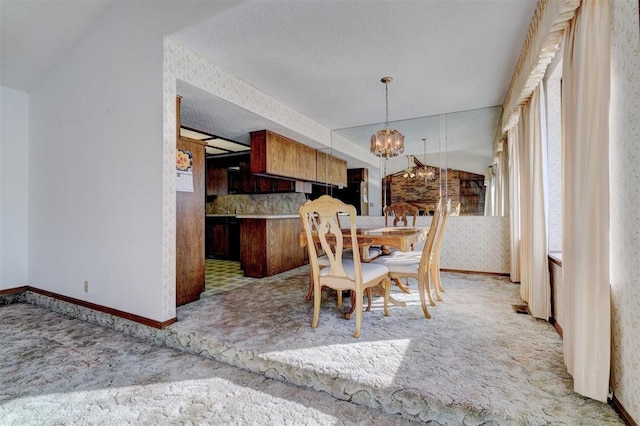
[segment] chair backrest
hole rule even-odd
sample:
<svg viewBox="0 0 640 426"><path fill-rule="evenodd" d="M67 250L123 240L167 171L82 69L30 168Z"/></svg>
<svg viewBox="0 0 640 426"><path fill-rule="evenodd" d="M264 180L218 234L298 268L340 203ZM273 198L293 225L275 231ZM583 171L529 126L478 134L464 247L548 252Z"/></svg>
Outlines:
<svg viewBox="0 0 640 426"><path fill-rule="evenodd" d="M443 240L443 236L446 229L448 219L451 214L451 200L447 200L447 205L442 214L442 217L438 226L437 233L434 244L433 252L433 256L435 257L439 256ZM441 201L439 201L439 205L441 205Z"/></svg>
<svg viewBox="0 0 640 426"><path fill-rule="evenodd" d="M406 215L410 215L413 216L412 226L415 226L416 220L417 215L418 217L419 210L418 206L413 205L406 202L397 202L385 207L384 211L385 215L385 226L388 226L388 218L390 215L394 216L393 226L397 226L398 222L402 221L405 227L408 223Z"/></svg>
<svg viewBox="0 0 640 426"><path fill-rule="evenodd" d="M307 240L307 245L311 270L313 278L320 277L320 269L318 261L318 251L314 242L315 235L322 250L329 261L329 266L323 269L322 277L324 281L330 280L335 285L343 286L347 289L353 281L362 283L361 260L357 240L356 218L357 212L354 206L346 204L339 200L328 195L324 195L313 201L308 201L300 207L299 212ZM343 266L343 251L346 245L351 245L353 254L352 260L354 264L355 280L348 277ZM340 220L344 222L348 221L349 235L344 235L345 233L341 227Z"/></svg>
<svg viewBox="0 0 640 426"><path fill-rule="evenodd" d="M455 210L451 210L449 214L451 216L459 216L460 214L461 207L461 203L459 202L456 206ZM450 206L450 199L449 201L449 208Z"/></svg>
<svg viewBox="0 0 640 426"><path fill-rule="evenodd" d="M439 200L435 209L429 229L427 238L423 248L418 272L418 276L428 279L427 274L428 268L432 258L435 241L440 219L441 204L441 200Z"/></svg>

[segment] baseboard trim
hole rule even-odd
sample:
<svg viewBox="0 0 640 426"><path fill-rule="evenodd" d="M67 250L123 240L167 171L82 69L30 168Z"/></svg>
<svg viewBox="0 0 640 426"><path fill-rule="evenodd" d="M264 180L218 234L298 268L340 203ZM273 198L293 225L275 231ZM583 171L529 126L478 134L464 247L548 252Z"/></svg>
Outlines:
<svg viewBox="0 0 640 426"><path fill-rule="evenodd" d="M19 294L25 292L30 287L26 286L22 286L20 287L10 288L8 289L0 290L0 296L9 295Z"/></svg>
<svg viewBox="0 0 640 426"><path fill-rule="evenodd" d="M550 316L549 321L554 327L557 332L560 336L561 337L563 337L563 330L559 323L552 317L551 318Z"/></svg>
<svg viewBox="0 0 640 426"><path fill-rule="evenodd" d="M629 414L619 401L614 394L612 400L611 398L610 403L614 409L620 416L627 426L639 426Z"/></svg>
<svg viewBox="0 0 640 426"><path fill-rule="evenodd" d="M29 286L24 286L0 291L0 296L5 295L14 295L22 293L31 292L72 304L80 306L110 315L128 320L148 326L157 329L163 329L172 324L177 322L177 317L161 322L134 314L86 301Z"/></svg>
<svg viewBox="0 0 640 426"><path fill-rule="evenodd" d="M509 273L489 272L481 271L461 270L444 268L440 268L441 273L442 272L451 272L467 274L480 274L484 275L501 276L507 276L511 275Z"/></svg>

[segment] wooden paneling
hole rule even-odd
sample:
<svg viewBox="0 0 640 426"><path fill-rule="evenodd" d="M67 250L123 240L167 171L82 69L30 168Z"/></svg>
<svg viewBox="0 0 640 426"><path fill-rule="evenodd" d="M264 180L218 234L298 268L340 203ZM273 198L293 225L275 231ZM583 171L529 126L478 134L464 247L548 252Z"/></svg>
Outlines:
<svg viewBox="0 0 640 426"><path fill-rule="evenodd" d="M205 201L205 148L201 142L180 137L177 141L177 149L189 151L193 154L193 182L194 192L176 192L176 307L193 301L198 300L205 287L205 231L204 227ZM178 97L176 114L179 120L180 103Z"/></svg>
<svg viewBox="0 0 640 426"><path fill-rule="evenodd" d="M272 175L300 180L315 181L316 175L315 154L316 150L286 137L277 134L266 130L256 131L251 133L251 165L250 169L252 174Z"/></svg>
<svg viewBox="0 0 640 426"><path fill-rule="evenodd" d="M347 186L347 162L343 160L318 150L316 154L316 168L317 172L316 177L316 181L322 183L328 183L332 185L343 186Z"/></svg>
<svg viewBox="0 0 640 426"><path fill-rule="evenodd" d="M304 249L300 247L298 240L302 228L299 217L289 219L240 219L240 236L241 244L240 249L241 267L246 276L259 278L269 276L301 266L305 263L305 254Z"/></svg>
<svg viewBox="0 0 640 426"><path fill-rule="evenodd" d="M207 164L212 166L207 167L206 196L217 195L223 195L228 194L228 189L229 185L228 178L228 172L226 168L213 166L210 159Z"/></svg>

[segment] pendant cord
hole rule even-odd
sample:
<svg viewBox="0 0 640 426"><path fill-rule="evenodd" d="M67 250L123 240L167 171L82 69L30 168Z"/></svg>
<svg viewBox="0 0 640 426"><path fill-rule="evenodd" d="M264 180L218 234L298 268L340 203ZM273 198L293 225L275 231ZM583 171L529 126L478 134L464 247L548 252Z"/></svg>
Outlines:
<svg viewBox="0 0 640 426"><path fill-rule="evenodd" d="M387 130L389 128L388 109L388 82L385 82L385 90L386 108L386 126Z"/></svg>

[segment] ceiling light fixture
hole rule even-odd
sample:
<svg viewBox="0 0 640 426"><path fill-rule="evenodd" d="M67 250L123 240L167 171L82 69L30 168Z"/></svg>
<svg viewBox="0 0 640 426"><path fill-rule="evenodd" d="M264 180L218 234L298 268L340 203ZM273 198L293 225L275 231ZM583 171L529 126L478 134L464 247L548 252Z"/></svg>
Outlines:
<svg viewBox="0 0 640 426"><path fill-rule="evenodd" d="M371 153L379 157L389 158L397 156L404 152L404 135L397 130L389 128L388 109L388 84L394 80L390 77L382 77L381 82L385 84L386 114L386 128L377 131L371 138L371 145L370 149Z"/></svg>
<svg viewBox="0 0 640 426"><path fill-rule="evenodd" d="M412 179L416 177L416 174L411 166L410 162L412 157L413 156L409 155L407 157L408 162L408 166L405 170L402 176L403 178L408 179Z"/></svg>
<svg viewBox="0 0 640 426"><path fill-rule="evenodd" d="M427 139L423 138L422 140L424 144L424 163L418 168L417 173L417 179L423 179L426 181L430 181L434 180L435 176L435 172L433 168L427 166L427 158L426 143Z"/></svg>

